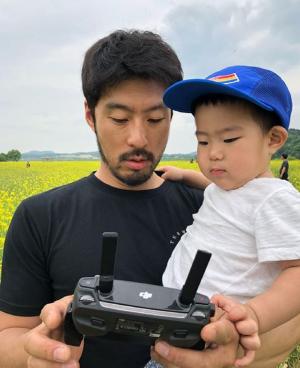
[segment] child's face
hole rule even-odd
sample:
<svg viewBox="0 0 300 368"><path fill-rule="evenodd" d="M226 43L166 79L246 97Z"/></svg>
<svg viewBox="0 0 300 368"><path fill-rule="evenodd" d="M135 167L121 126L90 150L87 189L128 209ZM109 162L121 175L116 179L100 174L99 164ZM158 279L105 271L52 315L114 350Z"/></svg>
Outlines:
<svg viewBox="0 0 300 368"><path fill-rule="evenodd" d="M250 113L246 107L237 104L221 103L214 105L210 104L201 106L196 109L195 117L196 123L196 134L198 142L198 149L197 153L199 166L206 177L223 189L228 190L239 188L252 179L258 177L271 176L268 168L271 155L269 147L269 134L263 132L258 123L254 121Z"/></svg>

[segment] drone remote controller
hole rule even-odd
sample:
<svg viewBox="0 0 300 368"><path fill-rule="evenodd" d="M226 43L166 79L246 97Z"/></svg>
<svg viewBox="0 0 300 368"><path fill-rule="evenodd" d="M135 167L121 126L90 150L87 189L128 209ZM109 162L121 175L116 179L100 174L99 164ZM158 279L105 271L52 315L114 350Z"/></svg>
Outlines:
<svg viewBox="0 0 300 368"><path fill-rule="evenodd" d="M79 346L83 336L107 336L126 335L127 339L152 345L157 338L164 340L175 346L202 350L205 345L200 336L200 332L214 314L214 306L205 295L196 293L211 256L208 252L198 251L196 255L185 283L181 290L174 289L161 286L118 280L114 280L114 262L117 245L118 234L114 232L105 232L102 239L102 254L100 275L80 279L75 290L73 302L69 305L64 322L64 339L68 345Z"/></svg>

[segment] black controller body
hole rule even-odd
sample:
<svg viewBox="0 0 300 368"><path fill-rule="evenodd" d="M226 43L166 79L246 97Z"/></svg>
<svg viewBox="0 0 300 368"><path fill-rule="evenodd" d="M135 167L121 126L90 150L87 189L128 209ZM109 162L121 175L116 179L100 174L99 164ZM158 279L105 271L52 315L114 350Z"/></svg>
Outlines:
<svg viewBox="0 0 300 368"><path fill-rule="evenodd" d="M118 233L103 233L101 269L100 275L80 279L75 290L73 301L69 306L66 314L64 326L64 339L67 344L78 346L84 336L105 336L109 338L116 338L121 335L125 336L127 341L133 341L150 345L158 338L166 341L175 346L186 348L203 349L205 345L200 336L201 329L209 322L214 313L214 306L207 297L196 292L210 258L210 253L198 251L192 265L185 284L181 290L154 285L118 280L113 280L114 264Z"/></svg>
<svg viewBox="0 0 300 368"><path fill-rule="evenodd" d="M194 302L187 306L179 304L179 290L146 284L129 282L120 280L114 280L113 292L107 296L102 296L97 288L99 276L91 278L83 278L79 280L74 296L74 300L68 312L69 328L65 333L65 342L74 345L78 345L81 339L79 334L90 336L103 336L107 334L116 334L127 335L128 339L151 344L158 338L162 339L175 346L200 349L204 348L204 344L200 337L200 330L209 322L214 310L213 306L205 295L196 294ZM75 328L79 333L76 341L76 332L70 330Z"/></svg>

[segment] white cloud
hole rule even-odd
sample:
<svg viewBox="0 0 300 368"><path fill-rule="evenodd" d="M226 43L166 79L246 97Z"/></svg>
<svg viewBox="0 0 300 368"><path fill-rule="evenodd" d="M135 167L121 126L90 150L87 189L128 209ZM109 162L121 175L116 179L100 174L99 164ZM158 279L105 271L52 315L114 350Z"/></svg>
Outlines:
<svg viewBox="0 0 300 368"><path fill-rule="evenodd" d="M33 149L50 149L60 152L89 151L96 150L95 138L83 120L82 96L80 80L80 71L84 53L91 44L115 29L126 28L150 29L159 33L172 45L182 61L186 77L202 77L227 65L240 64L252 64L272 69L278 72L288 84L294 97L294 108L292 126L300 128L299 71L300 47L298 17L300 6L297 0L221 0L167 0L163 2L159 0L140 1L136 0L113 0L104 3L97 0L84 1L58 0L30 0L23 2L16 0L0 0L0 21L1 25L0 42L0 56L1 60L0 81L2 92L0 96L0 107L1 111L0 126L1 132L0 151L5 152L12 148L17 148L24 152ZM172 130L167 152L190 152L194 142L192 117L176 113L172 126Z"/></svg>

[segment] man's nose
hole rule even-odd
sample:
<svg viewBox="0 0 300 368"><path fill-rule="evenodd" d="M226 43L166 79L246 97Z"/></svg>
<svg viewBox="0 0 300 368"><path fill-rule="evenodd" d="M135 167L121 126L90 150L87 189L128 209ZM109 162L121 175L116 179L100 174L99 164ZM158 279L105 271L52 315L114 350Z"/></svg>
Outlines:
<svg viewBox="0 0 300 368"><path fill-rule="evenodd" d="M132 124L129 128L127 142L129 146L141 148L145 147L147 144L147 135L146 130L143 124L139 123L135 124Z"/></svg>

